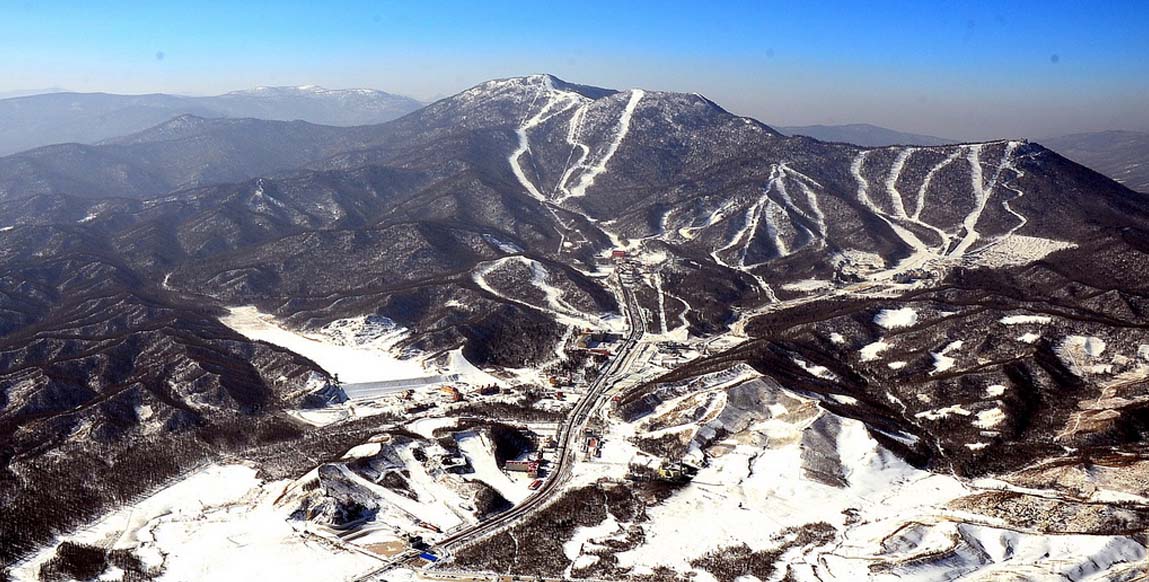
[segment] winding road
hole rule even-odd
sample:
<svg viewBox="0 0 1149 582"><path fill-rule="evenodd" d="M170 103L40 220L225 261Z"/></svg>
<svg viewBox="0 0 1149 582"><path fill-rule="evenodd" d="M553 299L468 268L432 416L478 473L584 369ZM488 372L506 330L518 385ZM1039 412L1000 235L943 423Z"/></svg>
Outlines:
<svg viewBox="0 0 1149 582"><path fill-rule="evenodd" d="M624 295L630 331L617 352L604 367L602 372L588 388L567 417L560 428L556 458L552 465L550 474L539 489L513 508L467 528L450 533L426 550L438 556L449 556L451 551L488 536L523 519L534 511L542 507L559 493L577 461L580 440L590 419L602 403L603 398L616 379L629 368L636 348L644 334L646 326L645 318L632 289L620 273L619 283ZM411 550L395 557L387 563L356 579L360 581L376 580L380 576L419 555L419 551Z"/></svg>

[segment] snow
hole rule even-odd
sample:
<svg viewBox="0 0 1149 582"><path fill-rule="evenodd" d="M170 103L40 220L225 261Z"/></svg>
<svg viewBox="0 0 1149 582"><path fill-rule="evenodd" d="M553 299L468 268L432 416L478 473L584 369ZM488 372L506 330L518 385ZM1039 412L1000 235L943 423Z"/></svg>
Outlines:
<svg viewBox="0 0 1149 582"><path fill-rule="evenodd" d="M1006 418L1004 412L999 408L994 408L978 412L975 419L972 423L976 427L984 429L990 429L1000 424Z"/></svg>
<svg viewBox="0 0 1149 582"><path fill-rule="evenodd" d="M565 292L549 283L549 273L544 265L532 259L518 255L514 255L478 264L472 273L472 278L479 287L492 295L547 314L562 324L580 328L601 329L606 328L618 330L624 325L624 321L606 313L595 315L585 314L567 302L564 298ZM511 296L496 288L487 280L488 276L500 269L516 263L527 267L531 274L530 284L544 293L545 305L536 305Z"/></svg>
<svg viewBox="0 0 1149 582"><path fill-rule="evenodd" d="M314 542L293 528L288 518L291 510L274 505L290 481L264 483L258 479L256 469L245 465L211 465L136 503L122 508L67 539L114 549L133 550L145 564L164 567L160 580L236 580L260 578L289 581L293 580L340 579L362 574L379 564L378 560L362 554L332 549L329 545ZM55 548L50 548L15 572L17 579L33 580L35 571Z"/></svg>
<svg viewBox="0 0 1149 582"><path fill-rule="evenodd" d="M832 286L832 282L816 279L804 279L785 284L781 287L785 290L790 291L797 291L801 292L808 291L814 291L826 289Z"/></svg>
<svg viewBox="0 0 1149 582"><path fill-rule="evenodd" d="M3 226L5 227L0 227L0 232L5 232L13 230L16 226Z"/></svg>
<svg viewBox="0 0 1149 582"><path fill-rule="evenodd" d="M488 442L484 436L474 431L469 431L455 435L460 450L470 461L475 473L467 476L482 481L494 488L505 498L512 503L518 504L531 494L528 488L530 480L525 479L514 481L498 467L493 451L493 444Z"/></svg>
<svg viewBox="0 0 1149 582"><path fill-rule="evenodd" d="M970 416L972 413L960 405L953 405L951 406L919 412L915 414L915 418L919 418L934 421L946 418L952 415L966 416Z"/></svg>
<svg viewBox="0 0 1149 582"><path fill-rule="evenodd" d="M894 361L887 364L890 369L895 370L899 370L903 368L908 364L904 361Z"/></svg>
<svg viewBox="0 0 1149 582"><path fill-rule="evenodd" d="M837 380L837 376L834 374L826 367L812 364L798 357L791 357L792 361L806 372L816 377L833 381Z"/></svg>
<svg viewBox="0 0 1149 582"><path fill-rule="evenodd" d="M453 427L458 424L458 418L454 417L429 417L415 420L406 426L407 429L429 440L434 438L434 432L439 429Z"/></svg>
<svg viewBox="0 0 1149 582"><path fill-rule="evenodd" d="M950 254L954 256L961 256L982 236L976 229L977 224L987 204L993 188L992 183L987 190L984 180L981 159L982 143L967 148L967 159L971 169L971 179L974 198L974 207L963 220L965 234Z"/></svg>
<svg viewBox="0 0 1149 582"><path fill-rule="evenodd" d="M872 361L878 359L880 353L891 347L891 345L882 340L878 340L862 347L859 351L862 361Z"/></svg>
<svg viewBox="0 0 1149 582"><path fill-rule="evenodd" d="M915 220L920 220L920 216L925 207L926 195L933 178L937 172L957 160L963 151L959 148L955 148L954 152L944 160L929 170L926 175L918 191L917 196L915 209L911 217ZM945 241L942 246L943 250L948 244L948 237L945 237Z"/></svg>
<svg viewBox="0 0 1149 582"><path fill-rule="evenodd" d="M631 90L629 98L621 116L613 139L602 156L583 173L574 187L570 189L569 195L573 197L584 196L587 189L593 185L598 176L605 172L608 164L615 154L621 143L629 132L631 120L639 102L645 95L644 90Z"/></svg>
<svg viewBox="0 0 1149 582"><path fill-rule="evenodd" d="M488 243L493 245L501 251L510 254L518 254L523 252L522 248L512 242L502 240L495 236L490 234L483 234L482 236Z"/></svg>
<svg viewBox="0 0 1149 582"><path fill-rule="evenodd" d="M346 460L372 457L376 455L382 450L382 443L363 443L365 444L358 445L347 451L342 458Z"/></svg>
<svg viewBox="0 0 1149 582"><path fill-rule="evenodd" d="M546 103L531 117L525 120L516 131L519 143L517 148L508 156L508 162L517 180L530 195L539 200L545 200L545 197L528 177L523 169L521 162L522 156L530 152L529 131L553 117L566 111L580 102L576 93L560 93L555 91L549 78L543 76L542 83L528 107L528 115L538 97L545 95ZM560 101L565 102L565 106L557 111L553 111Z"/></svg>
<svg viewBox="0 0 1149 582"><path fill-rule="evenodd" d="M618 530L619 524L613 515L608 514L601 524L594 526L581 526L576 529L572 538L563 544L563 551L565 556L570 560L576 560L580 555L585 544L596 538L600 538L613 533Z"/></svg>
<svg viewBox="0 0 1149 582"><path fill-rule="evenodd" d="M934 369L929 373L932 375L944 372L952 368L956 364L956 359L948 355L949 352L961 349L964 343L961 339L948 343L941 351L930 353L934 360Z"/></svg>
<svg viewBox="0 0 1149 582"><path fill-rule="evenodd" d="M918 315L916 311L909 307L894 309L884 309L878 312L873 319L874 323L883 328L888 329L893 329L910 327L916 324L918 320Z"/></svg>
<svg viewBox="0 0 1149 582"><path fill-rule="evenodd" d="M1079 346L1084 351L1085 355L1093 358L1100 357L1106 348L1106 342L1097 337L1075 336L1068 336L1063 345L1070 349Z"/></svg>
<svg viewBox="0 0 1149 582"><path fill-rule="evenodd" d="M845 343L845 337L840 333L836 332L832 332L829 336L831 342L836 345L840 345Z"/></svg>
<svg viewBox="0 0 1149 582"><path fill-rule="evenodd" d="M1026 333L1017 337L1017 340L1026 343L1031 344L1035 342L1042 337L1040 336L1042 335L1031 332Z"/></svg>
<svg viewBox="0 0 1149 582"><path fill-rule="evenodd" d="M1054 252L1078 247L1075 243L1037 237L1012 234L1000 238L973 253L971 261L978 266L997 268L1013 266L1023 266L1042 259Z"/></svg>
<svg viewBox="0 0 1149 582"><path fill-rule="evenodd" d="M328 333L318 332L303 333L286 329L273 316L260 312L255 306L229 307L229 314L219 321L249 339L264 341L287 349L311 359L330 374L338 375L341 382L368 382L408 378L426 375L427 371L420 362L413 359L400 359L386 348L392 344L393 335L381 335L359 345L353 331L357 326L347 327L333 323L326 327Z"/></svg>
<svg viewBox="0 0 1149 582"><path fill-rule="evenodd" d="M995 385L991 385L986 388L986 394L991 397L995 397L1003 395L1008 388L1004 385L996 384Z"/></svg>
<svg viewBox="0 0 1149 582"><path fill-rule="evenodd" d="M1047 324L1052 321L1052 317L1041 315L1011 315L1000 318L999 322L1004 325L1037 324Z"/></svg>
<svg viewBox="0 0 1149 582"><path fill-rule="evenodd" d="M803 470L801 434L821 415L808 399L794 396L794 409L808 411L806 416L797 412L771 418L751 427L761 437L731 440L733 450L713 457L691 483L665 502L647 509L645 543L632 550L617 554L620 566L644 569L665 565L684 573L693 571L690 561L712 550L746 543L753 551L774 547L773 537L784 529L822 521L831 525L849 542L828 553L807 548L821 557L786 556L798 572L835 554L851 561L851 568L819 569L819 575L799 574L799 579L860 580L870 578L867 566L882 552L876 545L892 531L917 521L933 522L948 500L961 496L966 490L956 478L913 469L877 443L860 422L837 417L842 426L836 440L846 477L844 489L810 479ZM846 519L844 511L855 510L857 518ZM700 574L695 579L710 579Z"/></svg>
<svg viewBox="0 0 1149 582"><path fill-rule="evenodd" d="M1097 364L1091 363L1105 352L1107 345L1105 341L1098 337L1088 336L1072 335L1066 337L1053 349L1061 361L1067 365L1073 373L1079 376L1086 374L1108 373L1112 371L1112 366L1107 364Z"/></svg>

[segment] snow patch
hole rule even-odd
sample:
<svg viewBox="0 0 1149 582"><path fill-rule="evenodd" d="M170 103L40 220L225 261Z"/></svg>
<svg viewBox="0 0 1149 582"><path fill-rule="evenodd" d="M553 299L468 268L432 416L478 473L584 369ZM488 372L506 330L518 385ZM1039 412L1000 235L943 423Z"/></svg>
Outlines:
<svg viewBox="0 0 1149 582"><path fill-rule="evenodd" d="M918 315L916 311L909 307L894 309L884 309L878 312L873 319L874 323L883 328L888 329L893 329L910 327L916 324L918 320Z"/></svg>
<svg viewBox="0 0 1149 582"><path fill-rule="evenodd" d="M873 361L878 359L880 353L885 351L891 347L891 344L886 343L884 340L878 340L862 347L859 351L862 361Z"/></svg>
<svg viewBox="0 0 1149 582"><path fill-rule="evenodd" d="M1052 317L1043 315L1011 315L1000 318L999 322L1004 325L1037 324L1047 324L1052 321Z"/></svg>

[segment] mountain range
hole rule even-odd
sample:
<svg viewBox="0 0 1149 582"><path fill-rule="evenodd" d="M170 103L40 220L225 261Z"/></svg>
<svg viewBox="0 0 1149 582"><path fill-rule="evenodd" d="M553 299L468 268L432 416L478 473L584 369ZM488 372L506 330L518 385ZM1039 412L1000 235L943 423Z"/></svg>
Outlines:
<svg viewBox="0 0 1149 582"><path fill-rule="evenodd" d="M869 147L880 147L896 145L913 145L932 146L953 144L959 141L927 135L908 133L869 124L825 125L791 126L776 126L778 130L787 135L801 135L811 137L822 141L848 143Z"/></svg>
<svg viewBox="0 0 1149 582"><path fill-rule="evenodd" d="M394 119L419 108L422 104L412 99L372 89L331 90L316 86L295 87L262 87L215 96L199 97L163 94L128 95L60 92L0 99L0 156L51 144L72 143L91 144L141 131L181 115L194 115L204 117L258 118L284 121L305 120L318 124L344 126L378 123Z"/></svg>
<svg viewBox="0 0 1149 582"><path fill-rule="evenodd" d="M856 426L874 445L875 465L912 467L926 475L1008 483L992 499L979 492L949 506L956 524L1050 534L1125 536L1149 522L1142 485L1130 482L1118 497L1094 498L1087 486L1057 485L1060 473L1142 464L1146 416L1144 331L1149 324L1149 207L1140 194L1041 145L1020 139L964 144L869 147L790 136L694 94L597 88L535 75L487 82L382 124L352 127L188 114L101 144L48 146L0 159L0 500L0 544L5 562L26 555L67 530L204 462L301 442L332 463L368 428L336 434L292 421L287 413L315 402L332 375L313 360L277 345L243 336L221 322L233 307L252 306L294 329L314 331L352 318L384 318L406 331L395 349L444 359L457 351L478 368L503 371L556 365L573 330L612 328L628 309L607 257L622 250L635 265L632 286L650 335L692 343L702 355L680 366L636 378L611 406L605 425L650 428L634 447L711 467L738 444L771 442L761 425L711 415L713 410L784 414L762 398L705 379L739 369L755 377L827 413L803 440L802 466L824 486L844 490L853 484L844 426ZM869 562L885 568L944 569L956 561L983 566L1001 561L990 548L970 558L967 542L932 550L921 539L947 538L951 523L928 522ZM815 556L828 540L871 524L847 517L809 525L794 547ZM643 544L639 535L619 540L585 575L611 579L640 575L614 558ZM677 497L658 488L647 498L609 497L605 511L635 520ZM461 558L466 564L495 570L501 537ZM546 536L517 536L524 556L548 554ZM517 573L562 576L572 560L556 565L523 565ZM1051 504L1066 524L1031 517ZM671 412L684 415L683 432L662 425ZM70 483L47 492L35 483Z"/></svg>

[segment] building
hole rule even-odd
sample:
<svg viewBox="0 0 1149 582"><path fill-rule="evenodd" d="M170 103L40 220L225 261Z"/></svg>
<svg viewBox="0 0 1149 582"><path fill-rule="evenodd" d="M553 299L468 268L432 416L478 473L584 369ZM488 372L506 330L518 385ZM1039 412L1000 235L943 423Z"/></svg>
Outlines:
<svg viewBox="0 0 1149 582"><path fill-rule="evenodd" d="M459 402L463 400L463 397L461 393L456 387L449 385L445 385L440 388L440 390L450 402Z"/></svg>
<svg viewBox="0 0 1149 582"><path fill-rule="evenodd" d="M698 469L692 466L681 462L668 462L663 463L659 468L657 473L660 478L665 480L677 482L688 481L696 476Z"/></svg>
<svg viewBox="0 0 1149 582"><path fill-rule="evenodd" d="M440 466L444 471L457 474L470 472L469 462L465 456L456 454L449 454L441 457L439 461Z"/></svg>
<svg viewBox="0 0 1149 582"><path fill-rule="evenodd" d="M615 260L623 260L627 258L627 254L625 250L617 249L612 251L611 258Z"/></svg>
<svg viewBox="0 0 1149 582"><path fill-rule="evenodd" d="M504 469L508 471L527 473L528 477L533 478L537 478L538 476L540 464L538 460L509 460L504 464Z"/></svg>

